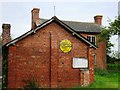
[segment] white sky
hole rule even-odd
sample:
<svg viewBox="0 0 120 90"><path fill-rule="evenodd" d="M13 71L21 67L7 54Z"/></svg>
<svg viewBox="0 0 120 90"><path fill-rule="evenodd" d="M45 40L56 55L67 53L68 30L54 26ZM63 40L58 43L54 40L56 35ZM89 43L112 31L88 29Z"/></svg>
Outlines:
<svg viewBox="0 0 120 90"><path fill-rule="evenodd" d="M101 23L105 26L108 25L109 22L107 21L110 19L113 21L118 14L118 1L120 0L100 0L98 3L98 0L61 0L43 0L45 1L37 0L0 0L0 28L2 25L2 23L10 23L11 25L11 29L12 37L15 38L30 30L31 28L31 10L35 7L40 8L40 18L45 18L50 19L53 15L54 17L54 4L56 8L55 13L57 14L55 14L59 19L66 20L70 20L84 22L94 22L93 16L98 15L98 14L103 15L103 23ZM118 49L118 43L117 45L118 39L117 41L116 37L114 37L110 40L114 43L115 43L115 47L113 49L117 51ZM2 28L1 27L0 30L0 34L2 30Z"/></svg>

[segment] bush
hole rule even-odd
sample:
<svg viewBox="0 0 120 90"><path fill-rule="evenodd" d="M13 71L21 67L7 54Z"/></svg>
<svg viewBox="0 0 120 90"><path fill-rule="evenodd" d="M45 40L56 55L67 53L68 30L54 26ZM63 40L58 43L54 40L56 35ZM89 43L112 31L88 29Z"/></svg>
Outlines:
<svg viewBox="0 0 120 90"><path fill-rule="evenodd" d="M110 73L106 70L102 70L97 68L95 69L95 73L96 75L105 76L109 74Z"/></svg>
<svg viewBox="0 0 120 90"><path fill-rule="evenodd" d="M108 64L107 67L108 70L118 70L120 68L120 64Z"/></svg>
<svg viewBox="0 0 120 90"><path fill-rule="evenodd" d="M107 63L110 64L114 64L115 63L117 59L114 57L110 57L108 54L107 57Z"/></svg>
<svg viewBox="0 0 120 90"><path fill-rule="evenodd" d="M24 90L40 90L39 86L38 85L35 80L30 80L29 82L23 81L27 84L24 86Z"/></svg>

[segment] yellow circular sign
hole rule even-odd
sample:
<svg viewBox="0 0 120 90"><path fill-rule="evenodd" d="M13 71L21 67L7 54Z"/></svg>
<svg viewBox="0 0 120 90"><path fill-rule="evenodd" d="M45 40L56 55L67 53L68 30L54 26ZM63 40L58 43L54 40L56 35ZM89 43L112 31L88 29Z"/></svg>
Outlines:
<svg viewBox="0 0 120 90"><path fill-rule="evenodd" d="M72 44L69 40L65 39L66 40L62 40L60 43L60 47L61 51L63 51L65 53L70 52L72 48Z"/></svg>

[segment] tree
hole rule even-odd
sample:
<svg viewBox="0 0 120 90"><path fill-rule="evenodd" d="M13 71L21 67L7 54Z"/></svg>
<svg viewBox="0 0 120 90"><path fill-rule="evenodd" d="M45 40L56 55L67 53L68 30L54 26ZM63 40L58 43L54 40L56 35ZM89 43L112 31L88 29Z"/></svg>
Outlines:
<svg viewBox="0 0 120 90"><path fill-rule="evenodd" d="M2 53L2 37L0 33L0 56Z"/></svg>
<svg viewBox="0 0 120 90"><path fill-rule="evenodd" d="M2 35L0 33L0 46L2 46Z"/></svg>
<svg viewBox="0 0 120 90"><path fill-rule="evenodd" d="M114 52L113 52L111 56L117 59L120 59L120 52L116 51Z"/></svg>
<svg viewBox="0 0 120 90"><path fill-rule="evenodd" d="M114 21L109 24L111 26L108 27L110 34L115 35L120 35L120 14Z"/></svg>
<svg viewBox="0 0 120 90"><path fill-rule="evenodd" d="M112 47L115 45L110 42L110 37L114 35L120 35L120 15L112 22L110 22L108 27L103 27L102 30L101 34L98 36L99 40L99 42L103 41L104 39L105 38L106 38L107 44L107 54L109 55L112 51L111 52L111 47Z"/></svg>
<svg viewBox="0 0 120 90"><path fill-rule="evenodd" d="M98 40L99 38L98 43L104 41L104 39L106 39L107 47L107 54L109 55L112 51L111 52L111 47L113 47L115 45L111 43L110 40L111 35L109 29L108 31L107 27L103 27L101 32L102 33L98 35Z"/></svg>
<svg viewBox="0 0 120 90"><path fill-rule="evenodd" d="M102 28L102 32L101 33L98 37L99 37L99 42L103 41L104 39L105 38L106 38L107 44L107 63L112 63L112 64L116 62L120 63L120 51L113 52L111 51L111 47L112 47L115 45L110 42L110 37L114 35L118 35L118 39L120 39L120 15L117 17L116 18L113 22L110 22L108 27L106 27Z"/></svg>

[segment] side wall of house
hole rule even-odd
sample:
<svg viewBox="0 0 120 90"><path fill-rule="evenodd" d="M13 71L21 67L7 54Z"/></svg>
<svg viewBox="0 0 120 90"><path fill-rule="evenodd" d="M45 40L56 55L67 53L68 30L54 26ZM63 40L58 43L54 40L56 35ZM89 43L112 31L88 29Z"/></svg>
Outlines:
<svg viewBox="0 0 120 90"><path fill-rule="evenodd" d="M78 69L73 68L72 65L72 61L73 57L81 58L85 58L89 60L89 67L88 71L90 72L89 76L90 80L87 82L93 82L94 80L94 74L93 55L91 52L93 51L89 51L89 46L87 45L82 41L81 41L74 37L63 28L61 27L57 24L53 22L35 33L27 37L16 43L15 44L14 46L10 46L9 48L8 65L8 88L20 88L24 86L25 84L25 82L29 82L31 80L35 80L35 82L37 82L40 87L47 87L45 88L54 87L52 88L59 87L64 87L62 88L78 86L82 83L81 71L78 67ZM60 49L60 42L65 39L71 41L72 45L72 49L71 51L67 53L63 53Z"/></svg>
<svg viewBox="0 0 120 90"><path fill-rule="evenodd" d="M107 64L106 59L107 59L106 56L107 55L106 52L106 40L102 41L103 42L98 42L98 34L92 34L88 33L88 34L83 33L79 33L86 38L87 38L88 35L95 35L96 37L96 44L98 47L96 50L96 63L95 67L101 69L106 69L106 62Z"/></svg>

